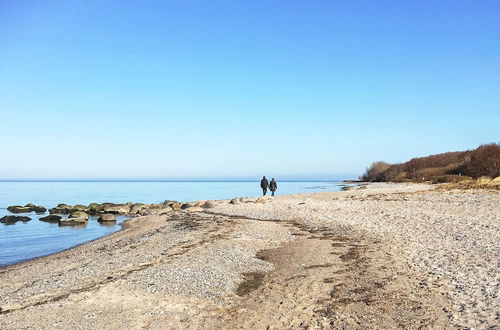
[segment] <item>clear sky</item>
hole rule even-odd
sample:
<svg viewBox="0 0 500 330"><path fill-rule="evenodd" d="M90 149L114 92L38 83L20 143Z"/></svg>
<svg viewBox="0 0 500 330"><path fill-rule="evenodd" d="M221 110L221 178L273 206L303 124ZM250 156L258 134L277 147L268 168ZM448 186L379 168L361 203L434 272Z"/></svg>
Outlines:
<svg viewBox="0 0 500 330"><path fill-rule="evenodd" d="M500 1L304 1L287 0L265 1L191 1L105 1L97 0L75 1L0 1L0 179L184 179L257 178L263 175L299 179L355 178L373 161L401 162L416 156L474 148L483 143L500 142Z"/></svg>

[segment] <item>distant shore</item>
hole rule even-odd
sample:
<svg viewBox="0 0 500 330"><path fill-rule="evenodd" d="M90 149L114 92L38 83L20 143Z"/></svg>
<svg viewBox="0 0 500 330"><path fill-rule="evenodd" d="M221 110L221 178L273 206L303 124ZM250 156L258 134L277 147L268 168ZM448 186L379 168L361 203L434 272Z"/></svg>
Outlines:
<svg viewBox="0 0 500 330"><path fill-rule="evenodd" d="M274 328L306 326L395 328L403 326L436 328L458 326L484 328L495 325L498 291L495 285L498 276L500 231L500 193L482 190L434 190L435 186L414 184L366 184L361 188L347 191L289 195L272 198L236 198L231 200L211 201L207 207L195 206L158 215L138 216L124 222L120 231L63 252L0 268L0 326L5 329L30 327L43 328L200 328L213 327Z"/></svg>

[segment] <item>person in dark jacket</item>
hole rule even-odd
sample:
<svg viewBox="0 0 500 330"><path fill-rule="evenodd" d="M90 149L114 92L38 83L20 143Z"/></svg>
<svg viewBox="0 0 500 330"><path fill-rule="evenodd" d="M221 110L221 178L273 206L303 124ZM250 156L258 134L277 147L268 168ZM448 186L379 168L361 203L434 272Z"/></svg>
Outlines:
<svg viewBox="0 0 500 330"><path fill-rule="evenodd" d="M265 196L267 192L268 185L268 181L264 175L263 178L260 183L260 185L263 191L263 196Z"/></svg>
<svg viewBox="0 0 500 330"><path fill-rule="evenodd" d="M274 178L273 177L269 184L269 188L272 193L272 196L274 196L275 192L277 189L277 184Z"/></svg>

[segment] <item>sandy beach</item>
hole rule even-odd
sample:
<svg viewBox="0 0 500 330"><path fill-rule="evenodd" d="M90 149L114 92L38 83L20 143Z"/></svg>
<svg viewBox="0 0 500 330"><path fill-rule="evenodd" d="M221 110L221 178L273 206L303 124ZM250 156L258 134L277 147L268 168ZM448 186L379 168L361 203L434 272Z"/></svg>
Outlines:
<svg viewBox="0 0 500 330"><path fill-rule="evenodd" d="M440 190L436 185L412 184L368 184L346 191L213 201L210 208L193 207L158 216L139 216L126 221L121 231L66 251L0 269L0 328L5 329L101 329L146 328L151 329L214 328L271 329L332 328L340 329L498 328L499 324L500 250L500 193L486 190Z"/></svg>

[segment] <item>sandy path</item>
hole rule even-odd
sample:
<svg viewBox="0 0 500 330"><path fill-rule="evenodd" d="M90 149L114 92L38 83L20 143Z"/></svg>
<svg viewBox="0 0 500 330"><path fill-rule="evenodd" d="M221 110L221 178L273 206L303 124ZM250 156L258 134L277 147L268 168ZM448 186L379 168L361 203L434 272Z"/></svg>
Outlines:
<svg viewBox="0 0 500 330"><path fill-rule="evenodd" d="M500 193L492 191L434 191L432 186L409 184L371 184L366 189L342 192L283 196L273 199L267 198L261 203L244 203L233 205L219 204L215 211L263 219L290 219L308 227L325 230L342 226L362 231L379 238L390 247L392 262L398 262L400 274L415 279L421 276L414 290L442 295L452 303L451 307L444 306L442 311L449 320L449 326L484 328L498 327L500 323L500 305L499 301L500 281Z"/></svg>

